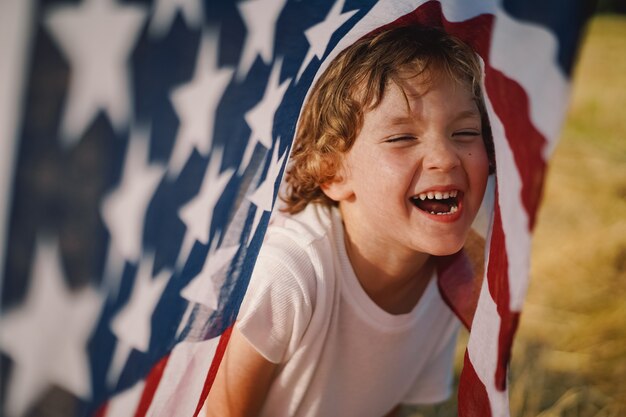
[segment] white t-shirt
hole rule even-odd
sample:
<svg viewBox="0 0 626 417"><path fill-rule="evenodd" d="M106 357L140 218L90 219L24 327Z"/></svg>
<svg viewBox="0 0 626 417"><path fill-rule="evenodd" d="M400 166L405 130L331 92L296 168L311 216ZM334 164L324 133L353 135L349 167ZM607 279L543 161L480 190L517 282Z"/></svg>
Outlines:
<svg viewBox="0 0 626 417"><path fill-rule="evenodd" d="M264 358L278 365L278 372L270 389L261 413L263 417L298 416L381 417L398 404L422 404L442 401L450 395L454 351L459 322L440 296L434 276L415 308L409 314L393 315L383 310L372 301L360 285L346 254L342 222L338 210L310 204L304 211L293 216L277 215L270 226L256 264L237 322L238 329Z"/></svg>

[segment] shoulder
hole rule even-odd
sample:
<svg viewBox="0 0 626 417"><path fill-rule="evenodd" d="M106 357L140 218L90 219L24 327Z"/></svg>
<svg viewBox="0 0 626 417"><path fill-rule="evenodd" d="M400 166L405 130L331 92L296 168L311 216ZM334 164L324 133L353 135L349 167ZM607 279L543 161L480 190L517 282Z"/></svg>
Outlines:
<svg viewBox="0 0 626 417"><path fill-rule="evenodd" d="M323 272L327 267L322 265L325 261L319 252L321 247L328 246L325 242L327 232L324 224L326 220L317 215L314 210L293 216L279 215L273 219L256 261L238 318L239 327L244 335L262 355L272 362L277 363L289 358L302 338L314 313L317 300L325 295L317 293L320 288L326 288L322 281L333 278L325 277Z"/></svg>
<svg viewBox="0 0 626 417"><path fill-rule="evenodd" d="M330 238L333 225L333 216L336 209L331 208L315 204L309 204L304 210L296 214L289 214L278 211L272 217L266 238L266 240L276 235L281 235L292 240L292 242L300 246L306 247L317 241Z"/></svg>
<svg viewBox="0 0 626 417"><path fill-rule="evenodd" d="M310 204L305 210L294 215L276 213L272 219L258 257L254 273L262 271L269 271L281 275L288 275L302 285L311 286L316 279L324 278L323 270L333 261L328 250L334 246L333 213L331 209L316 205Z"/></svg>

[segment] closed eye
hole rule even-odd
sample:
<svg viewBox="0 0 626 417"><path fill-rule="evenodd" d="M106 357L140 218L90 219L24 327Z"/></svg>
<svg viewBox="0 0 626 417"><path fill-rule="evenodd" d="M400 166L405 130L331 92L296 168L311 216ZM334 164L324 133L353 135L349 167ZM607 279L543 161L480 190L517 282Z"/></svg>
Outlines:
<svg viewBox="0 0 626 417"><path fill-rule="evenodd" d="M469 131L462 131L454 132L452 136L456 139L461 140L469 140L475 139L473 138L478 137L482 136L482 132L471 130L467 130Z"/></svg>
<svg viewBox="0 0 626 417"><path fill-rule="evenodd" d="M412 141L417 139L416 138L412 136L400 136L398 137L393 137L385 140L384 142L387 143L399 143Z"/></svg>
<svg viewBox="0 0 626 417"><path fill-rule="evenodd" d="M461 135L462 136L477 136L481 135L481 133L477 131L461 131L453 133L453 136Z"/></svg>

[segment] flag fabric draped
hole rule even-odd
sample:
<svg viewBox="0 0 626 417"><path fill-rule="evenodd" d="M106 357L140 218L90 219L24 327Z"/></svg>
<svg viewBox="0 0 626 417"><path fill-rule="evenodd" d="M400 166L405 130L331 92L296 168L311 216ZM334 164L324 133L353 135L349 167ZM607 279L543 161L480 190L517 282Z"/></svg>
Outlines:
<svg viewBox="0 0 626 417"><path fill-rule="evenodd" d="M471 44L483 61L486 99L496 150L497 173L488 208L484 279L475 301L465 292L463 259L451 258L441 268L440 291L471 330L458 394L460 416L508 416L507 365L528 281L530 243L546 169L567 104L570 72L589 7L581 1L463 0L426 1L410 0L247 0L235 3L194 0L4 0L1 5L0 74L0 264L2 268L0 330L2 415L155 416L200 416L239 308L265 232L288 157L301 106L316 78L339 52L359 38L383 26L413 23L440 27Z"/></svg>

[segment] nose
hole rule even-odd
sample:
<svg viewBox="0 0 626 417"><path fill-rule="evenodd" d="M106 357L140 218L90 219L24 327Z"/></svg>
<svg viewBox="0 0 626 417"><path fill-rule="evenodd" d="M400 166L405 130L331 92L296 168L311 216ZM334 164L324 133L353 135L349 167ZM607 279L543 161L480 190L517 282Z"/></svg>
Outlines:
<svg viewBox="0 0 626 417"><path fill-rule="evenodd" d="M460 159L454 144L447 138L443 136L439 136L432 139L424 157L424 168L430 170L450 171L460 165Z"/></svg>

